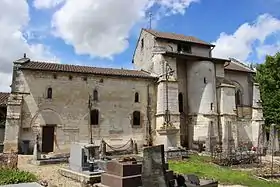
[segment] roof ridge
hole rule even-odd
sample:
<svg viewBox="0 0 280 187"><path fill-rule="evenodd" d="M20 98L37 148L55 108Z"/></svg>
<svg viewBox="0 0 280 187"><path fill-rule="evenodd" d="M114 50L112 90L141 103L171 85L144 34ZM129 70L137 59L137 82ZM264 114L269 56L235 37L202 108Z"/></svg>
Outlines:
<svg viewBox="0 0 280 187"><path fill-rule="evenodd" d="M199 39L197 37L190 35L186 35L182 33L169 32L168 30L168 32L162 31L151 29L143 29L149 32L150 31L161 33L167 33L177 35L185 36L186 38L186 36L189 37L193 37Z"/></svg>
<svg viewBox="0 0 280 187"><path fill-rule="evenodd" d="M142 72L144 71L138 70L129 69L119 68L103 67L92 66L88 65L83 65L69 64L57 63L49 61L39 61L31 60L30 62L38 63L51 64L68 66L81 67L89 68L104 69L119 70L135 71Z"/></svg>
<svg viewBox="0 0 280 187"><path fill-rule="evenodd" d="M246 68L250 69L251 71L251 68L249 66L242 62L234 58L230 58L231 61L241 65L245 67Z"/></svg>
<svg viewBox="0 0 280 187"><path fill-rule="evenodd" d="M117 68L108 68L89 66L80 65L68 64L55 63L40 61L36 61L30 60L30 62L21 65L20 67L21 69L34 70L44 71L59 72L64 72L81 73L97 75L114 76L132 77L137 78L149 78L154 79L155 77L148 73L140 70L129 69Z"/></svg>
<svg viewBox="0 0 280 187"><path fill-rule="evenodd" d="M200 44L205 45L212 46L216 46L208 42L207 42L195 36L188 35L182 34L184 33L167 32L151 29L147 29L143 28L143 30L151 34L156 37L161 38L173 40L183 41L188 42Z"/></svg>

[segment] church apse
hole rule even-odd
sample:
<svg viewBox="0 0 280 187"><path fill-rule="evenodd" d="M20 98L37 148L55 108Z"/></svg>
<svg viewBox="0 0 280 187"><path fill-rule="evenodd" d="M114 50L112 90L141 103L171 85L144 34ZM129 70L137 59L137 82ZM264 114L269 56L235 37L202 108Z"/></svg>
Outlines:
<svg viewBox="0 0 280 187"><path fill-rule="evenodd" d="M210 61L194 61L188 62L187 75L187 81L188 103L188 120L192 127L193 125L193 141L200 141L204 142L208 135L208 127L210 122L212 122L216 137L218 132L217 127L217 114L216 91L215 65L212 61Z"/></svg>

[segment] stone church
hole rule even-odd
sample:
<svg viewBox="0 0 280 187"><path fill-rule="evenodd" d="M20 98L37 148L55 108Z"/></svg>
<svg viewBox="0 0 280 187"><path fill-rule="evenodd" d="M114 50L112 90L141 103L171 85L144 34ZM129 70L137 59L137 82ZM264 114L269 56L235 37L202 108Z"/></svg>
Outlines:
<svg viewBox="0 0 280 187"><path fill-rule="evenodd" d="M224 149L244 143L258 146L262 129L263 119L258 85L253 81L254 70L234 59L221 59L212 57L212 51L215 46L194 37L145 29L142 29L132 59L135 70L104 68L51 63L34 61L26 57L13 62L13 75L10 94L6 102L7 111L4 136L4 152L20 151L24 143L29 142L31 148L34 144L36 136L38 136L40 146L45 153L70 149L71 142L88 142L92 138L96 145L103 139L113 145L123 145L131 138L141 147L152 144L164 144L165 148L182 146L191 149L198 142L205 142L207 150L213 145L222 142Z"/></svg>

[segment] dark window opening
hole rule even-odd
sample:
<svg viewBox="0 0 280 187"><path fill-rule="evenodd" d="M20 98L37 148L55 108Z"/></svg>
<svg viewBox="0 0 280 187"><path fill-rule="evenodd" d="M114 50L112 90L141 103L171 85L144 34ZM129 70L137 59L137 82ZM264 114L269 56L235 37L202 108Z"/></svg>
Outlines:
<svg viewBox="0 0 280 187"><path fill-rule="evenodd" d="M178 96L179 104L179 112L182 113L183 111L183 94L181 93L180 92Z"/></svg>
<svg viewBox="0 0 280 187"><path fill-rule="evenodd" d="M136 126L140 126L140 112L138 111L134 111L133 114L133 125Z"/></svg>
<svg viewBox="0 0 280 187"><path fill-rule="evenodd" d="M52 88L48 88L47 93L47 97L48 99L52 99Z"/></svg>
<svg viewBox="0 0 280 187"><path fill-rule="evenodd" d="M94 101L98 101L98 92L99 91L95 90L93 92L93 99Z"/></svg>
<svg viewBox="0 0 280 187"><path fill-rule="evenodd" d="M241 104L241 91L239 90L237 90L235 96L235 101L236 99L235 103L236 101L236 106L240 106Z"/></svg>
<svg viewBox="0 0 280 187"><path fill-rule="evenodd" d="M54 79L57 79L57 75L55 73L53 76Z"/></svg>
<svg viewBox="0 0 280 187"><path fill-rule="evenodd" d="M136 103L139 102L139 95L137 91L135 94L135 101Z"/></svg>
<svg viewBox="0 0 280 187"><path fill-rule="evenodd" d="M87 81L87 77L84 77L83 80L86 81Z"/></svg>
<svg viewBox="0 0 280 187"><path fill-rule="evenodd" d="M213 111L213 103L211 103L210 106L210 110Z"/></svg>
<svg viewBox="0 0 280 187"><path fill-rule="evenodd" d="M69 80L72 80L73 79L72 75L69 75Z"/></svg>
<svg viewBox="0 0 280 187"><path fill-rule="evenodd" d="M141 42L141 51L144 47L144 39L142 37Z"/></svg>
<svg viewBox="0 0 280 187"><path fill-rule="evenodd" d="M204 79L204 84L207 84L207 80L205 76Z"/></svg>
<svg viewBox="0 0 280 187"><path fill-rule="evenodd" d="M90 117L91 125L98 125L99 123L99 111L96 109L92 110L91 109Z"/></svg>
<svg viewBox="0 0 280 187"><path fill-rule="evenodd" d="M266 132L266 140L269 141L270 137L270 133L268 132Z"/></svg>
<svg viewBox="0 0 280 187"><path fill-rule="evenodd" d="M99 82L102 83L105 81L102 79L101 78Z"/></svg>
<svg viewBox="0 0 280 187"><path fill-rule="evenodd" d="M186 44L178 44L177 49L178 52L181 53L191 53L191 46Z"/></svg>

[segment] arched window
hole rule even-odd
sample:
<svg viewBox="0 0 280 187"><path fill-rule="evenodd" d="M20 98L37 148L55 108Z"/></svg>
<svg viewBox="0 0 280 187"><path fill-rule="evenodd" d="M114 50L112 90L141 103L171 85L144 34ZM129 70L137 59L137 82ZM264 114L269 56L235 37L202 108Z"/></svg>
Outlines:
<svg viewBox="0 0 280 187"><path fill-rule="evenodd" d="M48 88L47 91L47 97L48 99L52 99L52 88Z"/></svg>
<svg viewBox="0 0 280 187"><path fill-rule="evenodd" d="M98 125L99 123L99 111L96 109L93 110L92 109L90 115L91 125Z"/></svg>
<svg viewBox="0 0 280 187"><path fill-rule="evenodd" d="M240 106L242 104L241 101L241 91L239 90L237 90L235 94L235 98L236 106Z"/></svg>
<svg viewBox="0 0 280 187"><path fill-rule="evenodd" d="M139 93L137 91L135 94L135 101L133 102L137 102L135 103L139 102Z"/></svg>
<svg viewBox="0 0 280 187"><path fill-rule="evenodd" d="M133 126L140 126L140 111L134 111L133 114Z"/></svg>
<svg viewBox="0 0 280 187"><path fill-rule="evenodd" d="M98 101L98 91L95 89L93 92L93 99L94 101Z"/></svg>
<svg viewBox="0 0 280 187"><path fill-rule="evenodd" d="M182 113L183 111L183 94L181 93L180 92L178 96L179 108L179 112Z"/></svg>

